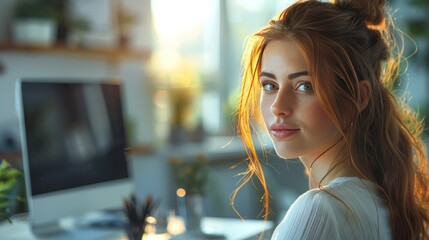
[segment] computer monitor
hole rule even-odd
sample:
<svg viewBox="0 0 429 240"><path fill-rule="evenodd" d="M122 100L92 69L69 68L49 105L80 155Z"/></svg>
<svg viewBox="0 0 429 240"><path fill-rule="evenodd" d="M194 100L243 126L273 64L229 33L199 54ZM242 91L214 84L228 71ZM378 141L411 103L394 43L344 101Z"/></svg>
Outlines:
<svg viewBox="0 0 429 240"><path fill-rule="evenodd" d="M132 192L132 182L128 172L128 167L125 152L127 145L123 111L121 84L117 81L94 81L74 79L65 80L45 79L20 79L16 83L17 108L20 121L21 143L29 212L29 219L33 232L37 235L45 235L58 230L58 222L61 218L80 215L92 211L121 207L123 199Z"/></svg>

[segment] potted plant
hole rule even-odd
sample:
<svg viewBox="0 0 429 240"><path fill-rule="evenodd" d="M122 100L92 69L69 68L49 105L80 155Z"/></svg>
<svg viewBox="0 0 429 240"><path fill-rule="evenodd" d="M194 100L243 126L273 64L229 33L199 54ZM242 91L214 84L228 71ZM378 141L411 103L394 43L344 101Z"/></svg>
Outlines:
<svg viewBox="0 0 429 240"><path fill-rule="evenodd" d="M55 3L51 0L17 0L14 10L14 20L12 24L12 29L13 39L16 44L27 45L39 45L48 46L53 44L56 38L57 22L59 15Z"/></svg>
<svg viewBox="0 0 429 240"><path fill-rule="evenodd" d="M204 208L203 199L209 171L208 158L203 154L199 154L193 160L187 161L183 161L178 157L172 157L170 161L173 168L173 172L178 188L177 192L178 200L178 208L179 212L185 219L187 230L195 231L199 231Z"/></svg>
<svg viewBox="0 0 429 240"><path fill-rule="evenodd" d="M170 162L173 167L173 174L175 178L177 184L179 188L183 188L186 192L187 195L199 194L202 195L204 194L205 186L207 180L209 168L208 164L208 160L206 156L202 154L198 154L194 160L186 161L182 161L179 157L173 156Z"/></svg>
<svg viewBox="0 0 429 240"><path fill-rule="evenodd" d="M11 166L5 159L0 162L0 221L6 220L10 221L9 217L13 214L16 205L16 201L22 199L18 195L18 191L17 184L18 178L22 176L21 171Z"/></svg>

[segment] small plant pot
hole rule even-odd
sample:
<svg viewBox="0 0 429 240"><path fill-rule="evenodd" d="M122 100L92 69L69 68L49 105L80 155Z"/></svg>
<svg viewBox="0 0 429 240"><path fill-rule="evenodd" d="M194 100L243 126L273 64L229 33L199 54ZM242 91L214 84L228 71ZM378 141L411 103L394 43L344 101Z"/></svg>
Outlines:
<svg viewBox="0 0 429 240"><path fill-rule="evenodd" d="M18 19L13 22L12 29L12 33L13 39L15 44L22 45L50 46L54 45L56 38L56 33L57 25L54 20L46 19Z"/></svg>
<svg viewBox="0 0 429 240"><path fill-rule="evenodd" d="M186 217L186 227L188 231L200 231L201 223L201 221L204 215L203 196L199 194L193 194L185 197Z"/></svg>

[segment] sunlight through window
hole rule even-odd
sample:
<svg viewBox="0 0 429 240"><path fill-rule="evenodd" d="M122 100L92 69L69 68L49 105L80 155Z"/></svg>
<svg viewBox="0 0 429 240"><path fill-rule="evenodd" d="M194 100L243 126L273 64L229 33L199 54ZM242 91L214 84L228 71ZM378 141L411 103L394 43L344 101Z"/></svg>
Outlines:
<svg viewBox="0 0 429 240"><path fill-rule="evenodd" d="M184 0L180 1L174 0L152 0L152 8L154 20L155 30L161 42L167 41L171 44L195 37L195 35L200 33L202 27L206 21L206 16L208 16L208 1L192 0ZM172 42L168 41L175 40Z"/></svg>

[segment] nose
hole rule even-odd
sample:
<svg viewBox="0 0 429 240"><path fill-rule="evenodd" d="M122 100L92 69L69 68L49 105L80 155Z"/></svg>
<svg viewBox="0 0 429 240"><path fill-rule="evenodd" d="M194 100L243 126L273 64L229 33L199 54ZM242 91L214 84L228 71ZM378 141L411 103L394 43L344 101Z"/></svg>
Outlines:
<svg viewBox="0 0 429 240"><path fill-rule="evenodd" d="M291 115L292 113L293 100L290 94L283 92L279 92L271 106L271 111L274 115L279 116L287 117Z"/></svg>

